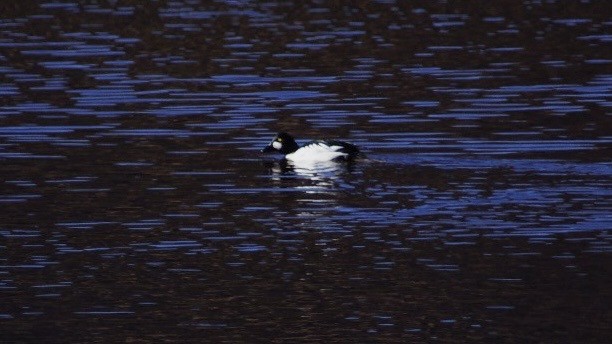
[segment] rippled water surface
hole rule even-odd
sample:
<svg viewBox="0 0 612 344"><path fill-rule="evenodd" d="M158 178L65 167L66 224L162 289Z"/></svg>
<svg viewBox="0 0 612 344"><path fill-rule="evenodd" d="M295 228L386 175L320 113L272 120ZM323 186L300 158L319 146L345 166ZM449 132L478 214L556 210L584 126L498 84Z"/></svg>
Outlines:
<svg viewBox="0 0 612 344"><path fill-rule="evenodd" d="M612 22L607 1L426 2L380 1L345 4L341 2L161 1L3 2L0 7L0 330L1 342L462 342L608 342L612 320L612 171L611 156ZM295 166L259 152L280 130L293 133L301 144L315 138L339 138L357 144L367 156L351 165Z"/></svg>

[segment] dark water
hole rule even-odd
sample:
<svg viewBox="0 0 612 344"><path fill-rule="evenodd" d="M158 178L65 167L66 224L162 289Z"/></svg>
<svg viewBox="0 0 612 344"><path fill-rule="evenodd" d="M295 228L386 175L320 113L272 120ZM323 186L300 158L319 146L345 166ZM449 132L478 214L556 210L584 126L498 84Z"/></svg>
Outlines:
<svg viewBox="0 0 612 344"><path fill-rule="evenodd" d="M438 2L378 1L348 5L341 2L165 1L5 2L0 5L0 330L1 342L513 342L607 342L611 335L612 245L611 19L608 1ZM314 170L288 167L259 151L281 129L304 140L321 137L340 138L360 145L369 160Z"/></svg>

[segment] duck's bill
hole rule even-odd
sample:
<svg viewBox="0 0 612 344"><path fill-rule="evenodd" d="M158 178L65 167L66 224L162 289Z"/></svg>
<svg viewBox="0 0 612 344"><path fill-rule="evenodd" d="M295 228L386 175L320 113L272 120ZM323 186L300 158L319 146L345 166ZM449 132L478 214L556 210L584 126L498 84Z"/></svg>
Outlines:
<svg viewBox="0 0 612 344"><path fill-rule="evenodd" d="M273 148L270 144L269 146L267 146L260 151L263 153L268 153L273 152L275 151L274 146Z"/></svg>

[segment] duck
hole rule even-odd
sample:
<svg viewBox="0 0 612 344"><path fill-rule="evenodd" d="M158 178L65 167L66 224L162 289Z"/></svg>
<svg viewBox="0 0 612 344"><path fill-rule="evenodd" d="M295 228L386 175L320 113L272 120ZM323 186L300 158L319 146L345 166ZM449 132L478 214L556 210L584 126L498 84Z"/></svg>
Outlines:
<svg viewBox="0 0 612 344"><path fill-rule="evenodd" d="M264 154L274 152L284 154L285 159L291 162L298 163L307 162L311 163L324 162L338 162L343 161L352 162L360 153L358 147L350 143L337 140L314 140L300 147L292 136L285 132L279 132L271 142L270 144L261 150Z"/></svg>

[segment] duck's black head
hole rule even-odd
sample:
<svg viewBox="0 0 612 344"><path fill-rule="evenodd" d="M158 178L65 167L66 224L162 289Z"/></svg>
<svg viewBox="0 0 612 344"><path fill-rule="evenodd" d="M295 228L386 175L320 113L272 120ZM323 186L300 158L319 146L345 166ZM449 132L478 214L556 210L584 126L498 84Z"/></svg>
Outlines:
<svg viewBox="0 0 612 344"><path fill-rule="evenodd" d="M278 152L284 154L288 154L296 151L299 147L292 136L284 132L280 132L268 146L261 150L265 153L272 152Z"/></svg>

